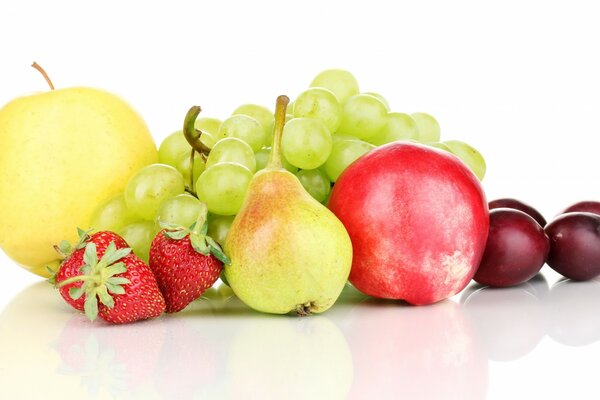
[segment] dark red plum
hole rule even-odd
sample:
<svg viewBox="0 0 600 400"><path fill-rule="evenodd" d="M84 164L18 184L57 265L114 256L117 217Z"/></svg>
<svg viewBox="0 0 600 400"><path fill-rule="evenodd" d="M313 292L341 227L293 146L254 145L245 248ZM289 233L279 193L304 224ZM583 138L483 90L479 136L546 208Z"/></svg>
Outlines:
<svg viewBox="0 0 600 400"><path fill-rule="evenodd" d="M504 208L509 208L519 210L529 215L536 220L541 227L545 226L547 222L541 213L534 208L528 204L516 199L510 198L503 198L501 199L497 199L489 202L489 209Z"/></svg>
<svg viewBox="0 0 600 400"><path fill-rule="evenodd" d="M570 206L560 213L562 214L570 212L587 212L596 214L600 214L600 202L594 201L581 201Z"/></svg>
<svg viewBox="0 0 600 400"><path fill-rule="evenodd" d="M579 281L588 280L600 275L600 215L586 212L570 212L559 216L545 227L545 231L550 239L550 250L547 260L549 266L562 275L570 279Z"/></svg>
<svg viewBox="0 0 600 400"><path fill-rule="evenodd" d="M524 212L510 208L497 208L490 211L490 229L483 257L479 267L473 279L480 284L496 287L504 287L516 285L527 281L535 276L544 264L550 248L549 240L543 229L534 218Z"/></svg>

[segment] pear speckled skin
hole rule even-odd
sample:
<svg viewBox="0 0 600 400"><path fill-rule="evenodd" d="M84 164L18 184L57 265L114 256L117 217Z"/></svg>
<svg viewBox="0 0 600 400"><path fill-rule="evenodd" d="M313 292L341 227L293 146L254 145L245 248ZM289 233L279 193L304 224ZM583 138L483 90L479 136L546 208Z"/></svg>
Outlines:
<svg viewBox="0 0 600 400"><path fill-rule="evenodd" d="M232 289L241 300L253 309L267 313L284 314L294 310L300 314L323 312L333 305L340 294L347 280L352 262L352 247L350 239L342 223L325 207L308 194L294 175L282 169L258 171L250 183L244 204L232 224L225 243L225 251L232 261L225 268L225 275Z"/></svg>

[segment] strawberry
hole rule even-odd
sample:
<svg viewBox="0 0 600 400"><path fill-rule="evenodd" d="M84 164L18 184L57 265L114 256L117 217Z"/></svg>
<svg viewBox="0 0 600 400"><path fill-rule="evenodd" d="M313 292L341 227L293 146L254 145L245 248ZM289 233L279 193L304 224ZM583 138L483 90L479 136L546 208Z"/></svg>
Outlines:
<svg viewBox="0 0 600 400"><path fill-rule="evenodd" d="M110 323L125 323L144 319L158 317L165 309L165 302L160 292L155 278L147 264L132 253L130 248L117 248L113 240L100 255L95 243L91 241L86 244L83 256L84 263L78 274L56 284L60 288L65 287L75 282L82 282L81 286L71 287L68 294L72 300L84 299L84 311L87 317L92 321L98 316Z"/></svg>
<svg viewBox="0 0 600 400"><path fill-rule="evenodd" d="M161 224L164 229L159 232L152 242L150 250L150 268L154 273L166 303L166 312L170 313L177 312L185 308L188 304L201 296L206 290L212 286L219 276L224 264L230 262L217 243L211 238L207 236L206 208L204 204L197 222L189 228L165 224Z"/></svg>
<svg viewBox="0 0 600 400"><path fill-rule="evenodd" d="M108 231L102 231L89 235L88 232L78 229L80 240L73 248L67 241L62 241L59 245L54 247L61 256L65 257L58 269L50 279L50 283L57 284L69 278L80 275L80 270L85 263L83 258L86 244L90 242L95 242L99 258L101 257L110 243L114 242L117 248L125 248L129 247L123 238L115 233ZM76 300L72 299L68 292L73 287L81 287L83 281L77 281L70 284L59 287L59 291L64 300L74 308L80 311L84 311L84 301L83 297Z"/></svg>
<svg viewBox="0 0 600 400"><path fill-rule="evenodd" d="M117 324L132 322L143 319L156 318L165 311L165 301L157 284L157 281L150 268L145 262L132 253L121 259L127 270L115 277L127 284L123 287L124 293L118 290L107 289L116 294L114 297L114 303L111 307L110 301L106 303L101 301L99 305L99 316L106 321Z"/></svg>

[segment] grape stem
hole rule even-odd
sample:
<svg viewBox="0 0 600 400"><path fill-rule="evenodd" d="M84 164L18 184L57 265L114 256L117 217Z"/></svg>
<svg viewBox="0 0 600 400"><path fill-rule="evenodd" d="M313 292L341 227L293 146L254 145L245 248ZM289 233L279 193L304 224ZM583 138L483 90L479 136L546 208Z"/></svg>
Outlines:
<svg viewBox="0 0 600 400"><path fill-rule="evenodd" d="M190 184L189 188L192 193L195 193L194 186L195 185L193 173L194 173L194 163L196 150L192 148L191 150L190 157L190 164L189 168L190 180Z"/></svg>
<svg viewBox="0 0 600 400"><path fill-rule="evenodd" d="M51 90L55 90L55 88L51 80L45 71L38 63L34 61L31 66L40 72L46 81L49 86Z"/></svg>
<svg viewBox="0 0 600 400"><path fill-rule="evenodd" d="M272 148L269 161L265 169L275 170L283 168L282 167L280 144L285 123L287 106L289 102L289 98L284 95L279 95L276 101L275 118L274 135Z"/></svg>
<svg viewBox="0 0 600 400"><path fill-rule="evenodd" d="M190 155L190 164L189 168L190 180L189 193L197 197L194 188L194 178L193 174L195 158L195 153L198 152L205 162L211 149L201 142L202 131L195 128L195 122L201 111L200 106L192 106L187 113L184 120L183 133L186 140L192 148Z"/></svg>
<svg viewBox="0 0 600 400"><path fill-rule="evenodd" d="M183 133L187 141L193 149L204 157L209 154L211 149L206 146L200 139L202 134L202 131L195 128L195 122L197 117L201 111L201 108L198 106L192 106L187 113L184 120Z"/></svg>

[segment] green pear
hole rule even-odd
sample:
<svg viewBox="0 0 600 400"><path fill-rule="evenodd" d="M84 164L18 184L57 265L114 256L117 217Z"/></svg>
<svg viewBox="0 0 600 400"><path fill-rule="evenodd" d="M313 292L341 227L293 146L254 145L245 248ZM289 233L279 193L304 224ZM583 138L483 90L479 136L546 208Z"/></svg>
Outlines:
<svg viewBox="0 0 600 400"><path fill-rule="evenodd" d="M77 240L77 227L87 229L95 211L100 205L122 192L130 176L145 165L157 162L157 150L147 126L139 115L124 100L106 91L83 87L73 87L28 95L16 98L0 109L0 246L6 254L19 264L34 273L47 276L46 266L59 258L53 247L64 239L73 242Z"/></svg>
<svg viewBox="0 0 600 400"><path fill-rule="evenodd" d="M304 188L296 176L281 167L280 144L288 98L280 95L277 102L274 143L269 163L266 168L256 173L251 181L243 204L232 224L225 242L225 251L232 263L225 266L225 276L235 294L246 304L256 310L269 313L282 314L294 311L301 315L323 312L332 306L340 294L348 278L352 262L352 247L350 239L342 223L325 207L314 199Z"/></svg>

